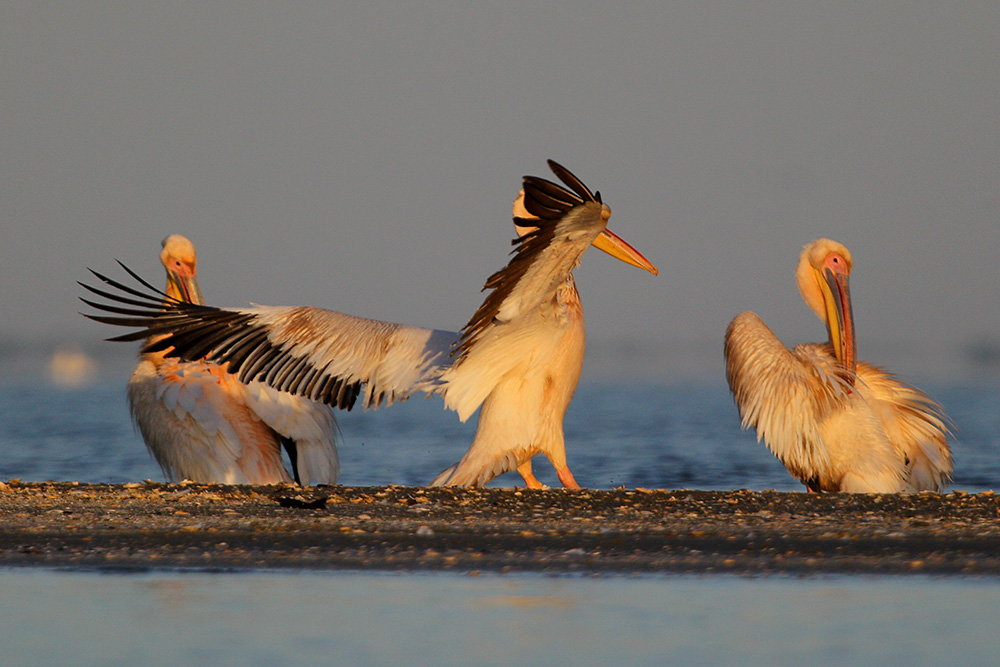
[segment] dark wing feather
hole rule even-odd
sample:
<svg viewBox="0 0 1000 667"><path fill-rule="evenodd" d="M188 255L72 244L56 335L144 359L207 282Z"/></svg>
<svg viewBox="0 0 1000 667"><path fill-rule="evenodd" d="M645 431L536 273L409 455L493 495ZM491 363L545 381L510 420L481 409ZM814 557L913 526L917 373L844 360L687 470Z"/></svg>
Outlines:
<svg viewBox="0 0 1000 667"><path fill-rule="evenodd" d="M574 190L577 195L561 186L539 177L525 176L523 182L525 208L539 219L515 218L515 222L534 229L512 242L514 246L513 256L507 266L491 275L487 280L483 289L492 291L462 330L462 337L454 353L461 359L495 319L503 303L510 297L533 264L550 245L555 237L557 224L573 209L586 203L598 201L578 178L562 166L550 160L549 165L557 176Z"/></svg>
<svg viewBox="0 0 1000 667"><path fill-rule="evenodd" d="M124 269L148 291L144 291L93 272L98 279L118 292L84 285L86 289L111 303L82 299L88 306L112 315L84 313L86 317L102 323L139 329L108 340L127 341L147 339L143 352L161 352L190 362L208 357L239 377L240 382L262 381L274 388L349 410L367 385L366 408L405 399L415 391L434 391L435 382L457 338L457 334L364 319L315 308L280 308L224 309L170 299L123 265Z"/></svg>
<svg viewBox="0 0 1000 667"><path fill-rule="evenodd" d="M547 161L550 168L557 177L576 192L581 199L581 204L584 201L593 201L600 202L599 196L595 196L583 182L563 166L550 159Z"/></svg>

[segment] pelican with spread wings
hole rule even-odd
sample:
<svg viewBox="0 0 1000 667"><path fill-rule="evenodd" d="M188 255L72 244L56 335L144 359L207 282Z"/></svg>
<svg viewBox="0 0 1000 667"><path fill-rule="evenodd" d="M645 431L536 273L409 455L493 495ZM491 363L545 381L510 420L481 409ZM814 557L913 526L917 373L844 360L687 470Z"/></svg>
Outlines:
<svg viewBox="0 0 1000 667"><path fill-rule="evenodd" d="M335 441L336 422L329 406L276 390L260 382L240 383L224 366L205 359L185 361L167 355L165 351L145 350L127 385L131 414L149 450L169 480L190 480L203 483L253 484L300 483L335 484L338 472L338 456ZM176 234L163 239L160 258L168 276L164 302L204 305L197 280L197 260L194 245L184 236ZM282 448L287 450L292 466L292 476L283 465Z"/></svg>
<svg viewBox="0 0 1000 667"><path fill-rule="evenodd" d="M512 260L488 279L483 290L491 291L460 334L360 318L313 307L281 307L217 308L170 299L94 274L117 292L83 286L113 303L85 302L112 315L87 315L96 321L141 329L110 340L128 341L156 337L143 349L191 360L208 356L244 382L259 381L279 390L348 410L360 396L366 409L404 399L415 393L438 393L463 422L480 408L476 437L464 457L433 480L432 485L481 486L502 473L517 470L530 488L542 487L531 470L531 458L540 452L549 458L565 488L579 488L567 465L562 422L581 373L585 341L583 311L572 273L591 244L636 267L659 273L645 257L606 228L611 209L567 169L550 160L549 166L565 186L527 175L513 209L517 233Z"/></svg>
<svg viewBox="0 0 1000 667"><path fill-rule="evenodd" d="M945 415L939 405L920 390L904 384L882 369L857 360L853 315L848 281L854 262L846 246L828 239L818 239L803 248L797 271L798 286L805 301L825 324L830 338L826 344L802 344L788 350L756 314L747 311L736 316L726 331L725 346L728 380L745 427L756 426L758 437L810 491L833 491L891 493L941 489L950 477L952 466Z"/></svg>

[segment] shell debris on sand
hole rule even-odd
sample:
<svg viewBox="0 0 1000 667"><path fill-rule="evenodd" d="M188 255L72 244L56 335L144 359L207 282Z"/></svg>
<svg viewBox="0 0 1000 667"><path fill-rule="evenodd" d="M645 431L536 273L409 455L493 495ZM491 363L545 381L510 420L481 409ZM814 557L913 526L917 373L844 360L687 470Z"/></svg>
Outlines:
<svg viewBox="0 0 1000 667"><path fill-rule="evenodd" d="M13 479L0 486L0 565L139 570L157 568L228 570L258 568L330 570L359 569L414 571L584 573L738 573L742 574L895 573L1000 575L1000 500L992 492L900 495L819 494L742 491L723 492L633 489L567 491L496 488L465 490L452 488L245 486L143 483L116 485L63 482L25 483Z"/></svg>

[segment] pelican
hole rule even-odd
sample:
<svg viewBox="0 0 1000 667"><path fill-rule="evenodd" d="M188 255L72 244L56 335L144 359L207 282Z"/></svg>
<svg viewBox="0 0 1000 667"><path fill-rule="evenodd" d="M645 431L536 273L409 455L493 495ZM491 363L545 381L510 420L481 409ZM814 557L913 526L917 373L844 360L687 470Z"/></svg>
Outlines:
<svg viewBox="0 0 1000 667"><path fill-rule="evenodd" d="M268 484L293 482L334 484L338 473L338 457L334 437L336 426L331 408L257 383L241 384L223 366L203 359L182 361L161 351L144 351L127 387L131 414L152 454L169 480L189 479L195 482ZM204 304L196 277L197 260L194 245L184 236L175 234L163 239L160 257L167 274L166 303L181 302L199 305ZM282 446L287 448L294 472L290 476L282 462Z"/></svg>
<svg viewBox="0 0 1000 667"><path fill-rule="evenodd" d="M580 488L567 465L562 422L581 373L585 341L583 311L572 273L591 244L625 262L657 274L657 269L640 253L606 228L611 210L574 175L551 160L548 165L567 188L538 177L526 176L513 208L517 236L511 261L485 281L489 295L459 334L359 318L314 307L257 307L223 309L158 298L94 273L103 282L138 299L84 285L88 290L129 307L84 301L95 308L125 316L87 315L103 323L142 328L110 340L133 340L160 335L143 349L195 360L207 354L245 382L257 380L279 390L349 409L360 395L366 409L404 399L415 393L439 394L464 422L479 408L480 416L474 441L462 459L436 477L431 485L478 487L505 472L517 470L531 489L543 487L530 468L533 455L546 454L565 488Z"/></svg>
<svg viewBox="0 0 1000 667"><path fill-rule="evenodd" d="M826 326L830 340L825 344L802 344L788 350L756 314L747 311L736 316L727 328L725 343L728 381L745 428L756 427L758 437L810 491L895 493L928 490L939 491L950 478L952 463L947 438L947 418L938 404L921 391L904 384L880 368L857 360L854 324L848 282L853 263L849 250L841 244L823 237L804 246L797 269L797 282L804 300Z"/></svg>

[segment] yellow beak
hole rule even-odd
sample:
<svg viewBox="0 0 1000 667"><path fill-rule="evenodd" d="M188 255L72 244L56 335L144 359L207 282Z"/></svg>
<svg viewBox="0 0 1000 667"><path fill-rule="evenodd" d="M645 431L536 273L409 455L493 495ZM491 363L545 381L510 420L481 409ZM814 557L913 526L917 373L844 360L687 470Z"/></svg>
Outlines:
<svg viewBox="0 0 1000 667"><path fill-rule="evenodd" d="M187 302L200 305L204 305L204 303L196 277L192 274L190 275L168 270L168 282L172 283L174 289L177 293L175 297ZM168 286L168 295L172 291Z"/></svg>
<svg viewBox="0 0 1000 667"><path fill-rule="evenodd" d="M853 375L856 371L857 362L856 345L852 307L849 286L849 278L847 274L835 274L827 269L822 273L823 279L820 284L826 294L825 299L827 310L827 325L837 358L841 365Z"/></svg>
<svg viewBox="0 0 1000 667"><path fill-rule="evenodd" d="M593 242L593 246L626 263L648 271L655 275L659 273L657 268L638 251L629 244L608 229L604 229Z"/></svg>

